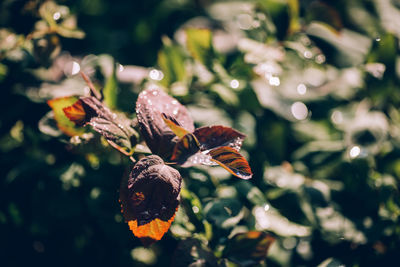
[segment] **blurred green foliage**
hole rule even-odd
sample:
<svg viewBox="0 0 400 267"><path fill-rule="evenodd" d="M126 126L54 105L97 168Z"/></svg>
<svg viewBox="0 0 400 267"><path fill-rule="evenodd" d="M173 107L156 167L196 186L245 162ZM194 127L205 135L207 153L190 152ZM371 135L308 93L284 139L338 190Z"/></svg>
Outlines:
<svg viewBox="0 0 400 267"><path fill-rule="evenodd" d="M0 246L2 266L44 265L72 266L186 266L191 263L227 266L254 264L274 266L392 266L397 260L396 254L400 248L400 204L399 193L400 171L400 89L399 85L400 71L399 43L400 33L400 2L396 0L356 0L350 1L306 0L205 1L171 0L158 1L88 0L69 1L9 0L0 2L0 85L3 94L1 98L0 147L2 159L0 163ZM238 180L219 167L180 169L184 182L179 210L169 232L161 240L146 250L130 232L121 215L118 200L119 182L131 167L128 159L109 147L99 135L89 130L80 136L67 137L57 127L46 101L58 97L85 94L85 83L77 74L81 70L91 76L97 88L102 88L109 107L124 112L133 120L136 97L142 89L157 84L188 107L197 126L220 124L234 127L247 135L242 151L250 163L255 176L249 181ZM231 254L245 241L236 235L253 230L272 232L276 238L266 258L244 253ZM140 144L135 147L136 153L144 153L145 148ZM244 252L250 246L248 242L243 245Z"/></svg>

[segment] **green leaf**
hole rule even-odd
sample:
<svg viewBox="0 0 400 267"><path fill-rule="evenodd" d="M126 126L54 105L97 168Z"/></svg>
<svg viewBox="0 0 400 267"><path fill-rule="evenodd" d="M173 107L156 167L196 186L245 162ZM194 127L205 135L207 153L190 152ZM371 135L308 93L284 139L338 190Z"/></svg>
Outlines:
<svg viewBox="0 0 400 267"><path fill-rule="evenodd" d="M267 202L265 197L258 187L252 185L252 183L248 181L242 180L240 180L236 185L236 187L239 193L249 200L253 205L260 205L258 206L266 205Z"/></svg>
<svg viewBox="0 0 400 267"><path fill-rule="evenodd" d="M63 109L72 105L78 100L78 97L74 96L70 96L68 97L63 97L50 100L47 102L48 104L52 109L54 113L54 117L57 122L57 125L62 132L69 136L80 135L82 134L86 131L81 127L76 126L73 122L68 119L63 110Z"/></svg>
<svg viewBox="0 0 400 267"><path fill-rule="evenodd" d="M113 69L112 73L107 79L105 86L103 90L104 99L104 103L111 109L115 109L117 105L118 85L116 75L116 67L114 63L113 65Z"/></svg>
<svg viewBox="0 0 400 267"><path fill-rule="evenodd" d="M175 256L173 257L172 266L178 267L195 266L201 266L216 267L220 266L217 259L213 253L206 247L202 244L200 240L193 238L187 238L189 239L182 240L179 244L174 254Z"/></svg>
<svg viewBox="0 0 400 267"><path fill-rule="evenodd" d="M206 219L213 224L220 228L224 228L225 229L233 227L243 218L244 212L242 208L242 204L236 199L228 198L230 199L215 199L207 204L204 209L204 213L206 214Z"/></svg>
<svg viewBox="0 0 400 267"><path fill-rule="evenodd" d="M193 58L194 58L206 66L210 68L213 56L212 39L212 34L209 29L189 28L186 31L186 42L187 48L191 54Z"/></svg>
<svg viewBox="0 0 400 267"><path fill-rule="evenodd" d="M179 81L183 81L187 78L187 74L185 66L185 58L179 46L172 44L170 40L166 38L163 39L164 44L163 48L159 51L158 56L157 62L159 66L164 74L164 78L160 81L163 85L168 86L175 82Z"/></svg>
<svg viewBox="0 0 400 267"><path fill-rule="evenodd" d="M236 263L242 266L253 266L262 260L266 258L269 249L271 245L276 239L270 234L264 232L256 231L248 231L250 232L236 234L235 236L228 241L226 246L223 252L223 256Z"/></svg>

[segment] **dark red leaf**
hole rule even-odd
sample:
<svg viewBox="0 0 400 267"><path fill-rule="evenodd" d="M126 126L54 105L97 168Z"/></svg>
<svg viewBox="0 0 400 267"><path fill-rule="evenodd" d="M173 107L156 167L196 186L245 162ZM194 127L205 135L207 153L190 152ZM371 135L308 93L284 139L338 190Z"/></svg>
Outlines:
<svg viewBox="0 0 400 267"><path fill-rule="evenodd" d="M228 146L233 148L239 151L241 147L243 141L245 137L245 135L229 127L217 125L215 126L207 126L196 129L193 133L197 138L201 145L201 150L207 150L215 148L221 146Z"/></svg>
<svg viewBox="0 0 400 267"><path fill-rule="evenodd" d="M212 157L212 160L216 162L221 166L237 177L244 179L250 179L253 175L250 167L246 159L239 153L233 148L225 146L219 147L211 150L207 153Z"/></svg>
<svg viewBox="0 0 400 267"><path fill-rule="evenodd" d="M178 142L178 138L174 132L167 126L162 117L162 113L164 113L169 117L173 117L179 124L179 125L189 132L194 132L194 126L193 121L186 108L175 99L156 87L141 92L136 103L136 112L141 132L148 146L152 152L166 159L169 159L176 143Z"/></svg>
<svg viewBox="0 0 400 267"><path fill-rule="evenodd" d="M173 153L171 157L171 161L176 162L181 165L184 165L188 158L193 155L200 151L200 145L196 138L192 133L188 133L178 141L174 148Z"/></svg>
<svg viewBox="0 0 400 267"><path fill-rule="evenodd" d="M134 235L142 240L145 245L149 245L161 239L163 235L167 232L173 220L179 204L179 195L182 179L178 171L164 164L164 161L159 157L155 155L151 155L142 159L136 163L130 174L128 179L121 181L120 196L121 206L124 217Z"/></svg>

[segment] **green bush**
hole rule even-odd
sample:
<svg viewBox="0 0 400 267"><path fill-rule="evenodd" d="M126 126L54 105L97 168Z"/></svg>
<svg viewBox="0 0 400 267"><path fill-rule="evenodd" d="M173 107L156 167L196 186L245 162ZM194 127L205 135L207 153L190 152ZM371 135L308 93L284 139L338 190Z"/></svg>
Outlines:
<svg viewBox="0 0 400 267"><path fill-rule="evenodd" d="M384 0L324 1L270 0L246 1L149 1L63 1L3 1L0 5L0 85L2 89L0 131L1 166L0 222L2 266L19 266L30 264L54 265L155 266L255 266L393 266L400 243L399 215L400 143L399 37L400 7L397 1ZM239 179L220 167L198 165L186 168L173 164L182 177L179 208L168 231L161 240L146 248L131 232L120 209L119 197L135 163L150 153L138 124L135 108L139 93L157 87L185 106L193 119L195 128L210 125L225 125L246 134L240 154L249 162L253 175L249 180ZM68 119L63 112L81 97L91 95L103 101L100 109L109 108L111 113L96 117L107 118L115 113L117 120L100 129L94 125L81 127ZM93 83L83 80L79 72L86 74Z"/></svg>

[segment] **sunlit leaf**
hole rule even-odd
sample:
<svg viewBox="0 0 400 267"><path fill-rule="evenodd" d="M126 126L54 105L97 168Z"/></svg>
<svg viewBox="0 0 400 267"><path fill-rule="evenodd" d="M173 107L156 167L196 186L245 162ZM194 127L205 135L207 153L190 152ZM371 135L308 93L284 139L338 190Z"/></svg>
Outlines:
<svg viewBox="0 0 400 267"><path fill-rule="evenodd" d="M161 81L161 83L167 86L175 82L180 81L184 81L186 78L185 58L179 46L172 44L170 39L163 38L164 45L162 49L158 52L158 58L157 62L161 69L164 74L164 78Z"/></svg>
<svg viewBox="0 0 400 267"><path fill-rule="evenodd" d="M117 104L118 86L116 74L116 67L114 63L113 65L113 70L111 74L107 79L105 86L103 90L104 100L104 102L109 108L114 109L116 108Z"/></svg>
<svg viewBox="0 0 400 267"><path fill-rule="evenodd" d="M180 125L179 122L176 121L176 119L164 113L162 113L162 116L164 121L167 125L174 133L178 138L182 138L187 134L190 133Z"/></svg>
<svg viewBox="0 0 400 267"><path fill-rule="evenodd" d="M233 148L238 151L241 147L243 141L245 137L245 135L229 127L217 125L213 126L206 126L198 128L193 132L199 142L200 142L202 150L207 150L215 148L221 146L228 146Z"/></svg>
<svg viewBox="0 0 400 267"><path fill-rule="evenodd" d="M250 167L246 159L233 148L225 146L223 146L211 150L207 153L212 157L212 160L216 162L221 166L227 170L232 174L240 178L245 179L250 179L253 175Z"/></svg>
<svg viewBox="0 0 400 267"><path fill-rule="evenodd" d="M164 221L157 218L147 223L139 226L137 220L128 221L128 224L130 229L136 237L140 238L140 239L143 244L143 245L148 246L161 239L166 232L167 232L170 227L175 215L168 220L169 221Z"/></svg>
<svg viewBox="0 0 400 267"><path fill-rule="evenodd" d="M264 232L256 231L248 231L250 232L236 234L228 241L226 246L223 252L223 256L234 262L243 266L253 266L262 260L266 258L269 249L271 245L276 239L270 234Z"/></svg>
<svg viewBox="0 0 400 267"><path fill-rule="evenodd" d="M219 228L227 229L236 226L241 219L243 218L244 214L242 207L242 203L236 199L231 198L227 199L215 199L211 201L205 206L204 211L207 220L211 223L215 225Z"/></svg>
<svg viewBox="0 0 400 267"><path fill-rule="evenodd" d="M75 124L79 126L83 126L86 122L85 117L86 119L86 113L83 107L83 105L82 101L78 99L73 105L63 108L64 113L70 121L74 122Z"/></svg>
<svg viewBox="0 0 400 267"><path fill-rule="evenodd" d="M356 66L364 61L366 55L370 49L372 40L356 32L351 31L347 29L343 29L339 32L329 25L321 22L311 22L307 28L307 34L325 49L327 57L327 60L332 62L339 66L343 67ZM330 51L335 53L327 53Z"/></svg>
<svg viewBox="0 0 400 267"><path fill-rule="evenodd" d="M74 104L78 99L79 98L75 96L72 96L68 97L63 97L50 100L47 102L54 112L54 117L57 122L57 125L62 132L70 136L79 135L83 134L85 130L83 128L79 127L78 127L71 121L68 118L64 113L63 109Z"/></svg>
<svg viewBox="0 0 400 267"><path fill-rule="evenodd" d="M141 239L144 245L149 245L161 239L163 235L167 232L173 220L179 204L179 194L181 187L181 177L178 171L170 167L165 165L163 160L154 154L138 161L132 170L128 178L124 178L121 183L120 192L120 197L122 212L126 221L134 235Z"/></svg>
<svg viewBox="0 0 400 267"><path fill-rule="evenodd" d="M186 41L187 47L192 56L197 60L206 66L210 66L213 55L212 42L212 33L209 29L189 28L185 30L186 34Z"/></svg>

